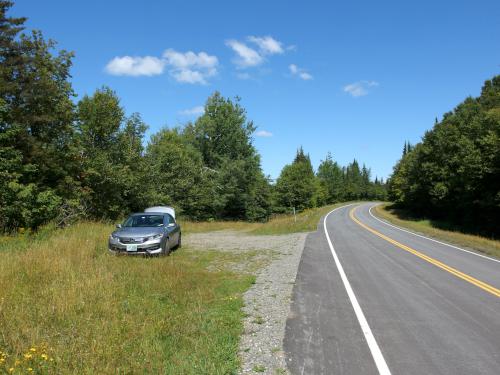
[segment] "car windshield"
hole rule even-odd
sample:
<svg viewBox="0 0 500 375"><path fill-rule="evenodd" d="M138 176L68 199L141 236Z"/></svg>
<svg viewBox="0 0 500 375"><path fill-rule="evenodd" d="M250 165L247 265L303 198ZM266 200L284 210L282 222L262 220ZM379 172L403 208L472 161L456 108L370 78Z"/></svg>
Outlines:
<svg viewBox="0 0 500 375"><path fill-rule="evenodd" d="M126 227L156 227L163 226L163 215L135 215L129 217L125 222L123 226Z"/></svg>

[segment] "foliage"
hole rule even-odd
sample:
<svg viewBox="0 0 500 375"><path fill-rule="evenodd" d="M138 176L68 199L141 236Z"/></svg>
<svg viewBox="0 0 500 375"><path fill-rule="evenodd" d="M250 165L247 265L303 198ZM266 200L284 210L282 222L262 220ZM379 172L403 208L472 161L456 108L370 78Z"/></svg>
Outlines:
<svg viewBox="0 0 500 375"><path fill-rule="evenodd" d="M328 156L315 175L310 159L301 148L292 164L285 166L275 185L263 174L259 155L253 144L254 123L249 119L237 96L233 101L216 92L207 99L203 114L193 123L187 124L184 128L162 129L150 137L148 145L145 136L147 126L138 113L127 116L118 96L111 88L103 87L77 101L70 82L70 72L73 54L63 50L57 51L55 41L45 39L40 31L22 34L25 19L8 17L7 12L12 5L10 1L0 1L0 232L37 228L51 220L62 227L83 218L116 220L134 211L142 211L146 206L162 204L175 206L181 215L192 220L229 220L267 221L273 213L288 212L293 207L299 210L328 204L346 199L369 199L375 196L368 169L360 169L356 161L343 170Z"/></svg>
<svg viewBox="0 0 500 375"><path fill-rule="evenodd" d="M245 110L240 106L238 97L234 102L221 96L217 91L206 102L204 113L194 124L188 124L183 133L188 143L199 151L205 168L212 172L217 191L213 196L215 209L214 216L218 218L226 218L256 220L266 219L270 215L269 192L269 185L261 170L260 163L260 157L252 143L252 135L256 128L251 121L247 121Z"/></svg>
<svg viewBox="0 0 500 375"><path fill-rule="evenodd" d="M346 167L341 167L333 159L329 152L326 157L319 165L317 173L315 175L308 155L300 147L293 163L284 167L277 181L275 189L275 196L278 212L283 212L287 208L295 208L299 210L330 204L337 202L355 200L383 200L386 196L386 189L382 180L371 181L370 171L365 165L360 169L356 159Z"/></svg>
<svg viewBox="0 0 500 375"><path fill-rule="evenodd" d="M10 18L5 15L13 3L6 1L0 1L0 176L0 230L11 230L20 226L34 227L47 220L54 218L57 213L57 206L66 198L71 197L74 193L74 151L72 143L73 93L69 80L72 54L63 50L54 56L51 52L56 45L52 40L45 41L40 31L34 31L29 35L19 35L23 28L24 18Z"/></svg>
<svg viewBox="0 0 500 375"><path fill-rule="evenodd" d="M292 208L299 210L316 206L314 200L316 192L315 176L309 155L306 155L301 147L297 152L296 156L292 164L287 165L283 168L279 177L277 180L275 188L278 206Z"/></svg>
<svg viewBox="0 0 500 375"><path fill-rule="evenodd" d="M437 122L432 129L425 134L421 142L407 151L396 165L390 181L390 198L401 207L407 208L418 215L426 215L436 219L446 220L462 226L466 229L490 235L499 235L500 201L500 75L485 83L479 98L468 98L453 111L445 114L441 122Z"/></svg>
<svg viewBox="0 0 500 375"><path fill-rule="evenodd" d="M78 104L75 141L79 149L81 196L87 203L88 210L87 214L95 218L108 218L115 219L131 211L141 210L147 200L143 185L146 177L142 142L147 127L138 113L126 118L117 96L111 89L105 87L98 90L91 96L84 96Z"/></svg>
<svg viewBox="0 0 500 375"><path fill-rule="evenodd" d="M170 202L179 210L179 214L198 220L206 218L214 217L219 209L219 202L215 199L217 191L215 181L216 172L204 166L201 153L184 139L179 129L163 129L152 137L146 153L146 163L150 171L152 183L151 196L154 202Z"/></svg>

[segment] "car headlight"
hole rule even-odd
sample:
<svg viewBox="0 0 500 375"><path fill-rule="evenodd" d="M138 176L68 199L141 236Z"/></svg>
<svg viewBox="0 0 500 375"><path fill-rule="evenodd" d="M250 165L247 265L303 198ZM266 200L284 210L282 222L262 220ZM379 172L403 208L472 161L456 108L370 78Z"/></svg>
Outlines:
<svg viewBox="0 0 500 375"><path fill-rule="evenodd" d="M118 235L117 235L113 233L110 235L110 239L117 240L119 239Z"/></svg>
<svg viewBox="0 0 500 375"><path fill-rule="evenodd" d="M158 234L151 236L148 238L146 239L149 241L159 239L163 236L160 232L160 234Z"/></svg>

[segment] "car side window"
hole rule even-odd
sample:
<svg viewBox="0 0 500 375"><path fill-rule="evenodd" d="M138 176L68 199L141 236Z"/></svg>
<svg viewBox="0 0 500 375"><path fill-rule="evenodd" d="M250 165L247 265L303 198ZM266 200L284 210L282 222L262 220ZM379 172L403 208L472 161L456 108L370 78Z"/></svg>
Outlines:
<svg viewBox="0 0 500 375"><path fill-rule="evenodd" d="M174 223L175 225L175 219L169 214L166 215L168 223Z"/></svg>

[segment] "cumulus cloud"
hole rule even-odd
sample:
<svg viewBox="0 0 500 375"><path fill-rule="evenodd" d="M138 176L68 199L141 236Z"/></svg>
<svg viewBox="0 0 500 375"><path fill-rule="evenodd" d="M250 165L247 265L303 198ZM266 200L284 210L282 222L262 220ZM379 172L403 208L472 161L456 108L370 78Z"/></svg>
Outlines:
<svg viewBox="0 0 500 375"><path fill-rule="evenodd" d="M112 75L123 76L121 75L130 76L149 76L158 75L163 73L165 63L160 59L150 56L140 57L124 56L122 57L115 57L105 67L106 72Z"/></svg>
<svg viewBox="0 0 500 375"><path fill-rule="evenodd" d="M373 87L375 87L379 85L379 83L375 81L358 81L344 86L343 91L348 93L349 94L354 97L358 97L367 95L369 93L369 89Z"/></svg>
<svg viewBox="0 0 500 375"><path fill-rule="evenodd" d="M205 52L196 53L191 51L185 52L179 52L172 49L167 49L160 58L150 56L140 57L122 56L124 57L116 57L107 64L105 69L109 74L116 75L139 76L149 76L162 74L166 68L170 75L177 81L182 83L199 84L208 84L207 79L217 74L218 60L216 56L209 55Z"/></svg>
<svg viewBox="0 0 500 375"><path fill-rule="evenodd" d="M259 48L262 54L270 54L268 55L277 54L281 54L285 52L282 46L282 43L278 41L270 36L260 37L252 36L248 36L248 41L256 44Z"/></svg>
<svg viewBox="0 0 500 375"><path fill-rule="evenodd" d="M264 60L262 56L255 50L249 47L245 44L236 40L226 40L226 45L232 49L238 56L232 61L241 68L253 67L261 64Z"/></svg>
<svg viewBox="0 0 500 375"><path fill-rule="evenodd" d="M163 58L171 76L179 82L195 84L207 84L207 79L217 74L218 60L216 56L211 56L204 52L195 53L190 51L184 53L176 51L172 49L167 49L163 54Z"/></svg>
<svg viewBox="0 0 500 375"><path fill-rule="evenodd" d="M266 57L277 54L282 54L289 50L289 47L284 47L282 42L279 41L270 36L259 37L257 36L248 36L245 42L232 39L226 41L226 45L232 49L236 53L236 57L233 59L233 63L237 65L238 68L245 68L254 67L260 65L266 61Z"/></svg>
<svg viewBox="0 0 500 375"><path fill-rule="evenodd" d="M254 134L258 137L271 137L274 135L270 132L265 130L262 130L258 131Z"/></svg>
<svg viewBox="0 0 500 375"><path fill-rule="evenodd" d="M313 78L313 76L304 69L300 68L296 65L294 64L290 64L289 66L290 74L291 72L292 76L296 76L303 80L312 80Z"/></svg>
<svg viewBox="0 0 500 375"><path fill-rule="evenodd" d="M192 108L179 111L179 114L183 116L198 116L203 114L204 112L204 106L197 106Z"/></svg>

